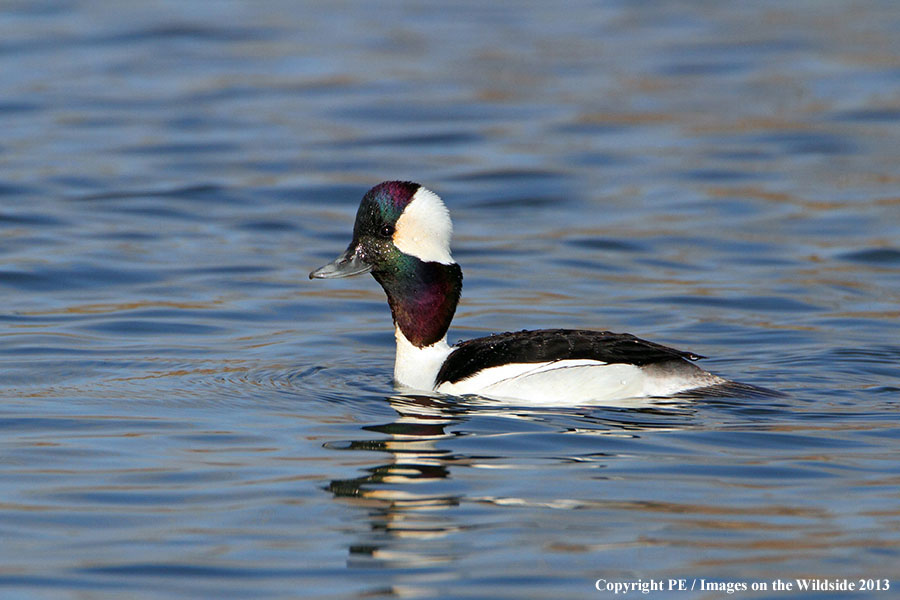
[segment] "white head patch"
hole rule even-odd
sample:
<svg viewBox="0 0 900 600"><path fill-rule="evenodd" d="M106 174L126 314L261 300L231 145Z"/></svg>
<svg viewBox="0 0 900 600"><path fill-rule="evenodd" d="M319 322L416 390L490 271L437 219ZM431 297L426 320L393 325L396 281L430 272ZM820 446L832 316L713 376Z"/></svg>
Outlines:
<svg viewBox="0 0 900 600"><path fill-rule="evenodd" d="M438 195L421 186L415 193L396 223L393 238L394 245L402 252L416 257L425 262L437 262L445 264L454 264L449 248L452 231L452 223L447 209Z"/></svg>

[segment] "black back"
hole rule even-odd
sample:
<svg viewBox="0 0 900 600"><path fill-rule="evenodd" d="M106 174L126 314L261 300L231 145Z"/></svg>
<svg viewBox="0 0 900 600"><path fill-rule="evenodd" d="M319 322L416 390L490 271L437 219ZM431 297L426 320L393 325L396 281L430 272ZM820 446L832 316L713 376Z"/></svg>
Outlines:
<svg viewBox="0 0 900 600"><path fill-rule="evenodd" d="M437 376L436 385L447 382L457 382L473 375L481 370L510 363L536 363L569 359L590 359L608 363L622 363L643 366L649 364L682 359L697 360L705 357L643 340L632 335L603 331L556 329L501 333L462 342L455 347L442 366Z"/></svg>

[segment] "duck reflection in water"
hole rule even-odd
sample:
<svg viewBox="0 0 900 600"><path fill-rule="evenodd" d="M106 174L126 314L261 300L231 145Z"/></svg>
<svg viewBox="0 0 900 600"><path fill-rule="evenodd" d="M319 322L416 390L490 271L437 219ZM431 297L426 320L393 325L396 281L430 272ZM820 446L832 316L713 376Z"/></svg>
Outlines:
<svg viewBox="0 0 900 600"><path fill-rule="evenodd" d="M351 441L343 444L328 444L332 449L388 453L392 462L366 469L366 474L353 479L333 480L328 488L335 496L365 509L370 528L364 539L350 547L350 563L355 566L400 564L420 566L453 560L452 555L431 544L423 547L417 541L440 538L460 529L451 518L439 515L440 510L460 505L461 496L443 492L445 485L434 485L447 479L451 473L448 465L466 461L439 447L440 441L454 436L445 429L463 421L452 405L427 396L407 396L387 399L400 416L396 421L384 424L363 426L363 430L386 435L384 439Z"/></svg>
<svg viewBox="0 0 900 600"><path fill-rule="evenodd" d="M461 468L508 469L503 456L461 454L447 447L469 434L461 426L471 419L493 417L538 423L562 434L634 438L645 430L675 430L691 427L696 407L687 401L644 401L643 407L631 407L618 413L605 410L598 414L593 409L543 409L500 407L489 401L480 404L474 399L468 404L425 395L397 395L386 399L399 416L392 422L361 427L363 431L380 434L382 438L326 443L326 447L333 450L385 453L390 461L370 467L360 477L332 480L327 489L338 499L364 510L368 527L349 548L349 565L354 566L426 566L450 562L460 558L458 546L445 538L481 520L466 507L465 525L461 524L458 509L464 504L485 506L487 522L497 517L491 507L536 504L553 508L569 509L597 502L593 500L562 498L536 500L510 497L477 497L467 493L471 488L453 480L451 470ZM617 457L592 448L589 455L552 458L566 462L601 462L598 466Z"/></svg>

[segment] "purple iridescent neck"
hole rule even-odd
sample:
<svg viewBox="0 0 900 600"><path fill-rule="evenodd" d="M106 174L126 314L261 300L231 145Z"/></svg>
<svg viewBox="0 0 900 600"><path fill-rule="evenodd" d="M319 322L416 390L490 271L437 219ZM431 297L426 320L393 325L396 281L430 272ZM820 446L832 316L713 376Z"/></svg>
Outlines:
<svg viewBox="0 0 900 600"><path fill-rule="evenodd" d="M403 255L402 261L394 269L372 272L375 278L385 290L395 325L412 344L418 347L430 346L444 338L454 315L462 287L462 273L459 265L422 261L413 256Z"/></svg>

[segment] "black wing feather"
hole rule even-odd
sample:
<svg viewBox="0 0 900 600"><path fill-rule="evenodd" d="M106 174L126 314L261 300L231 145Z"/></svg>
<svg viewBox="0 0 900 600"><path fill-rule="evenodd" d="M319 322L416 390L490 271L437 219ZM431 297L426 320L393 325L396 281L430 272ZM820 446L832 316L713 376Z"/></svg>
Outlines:
<svg viewBox="0 0 900 600"><path fill-rule="evenodd" d="M461 342L455 347L442 366L437 376L436 385L463 380L481 370L510 363L535 363L569 359L591 359L607 363L625 363L639 366L680 359L697 360L705 357L692 353L682 351L641 339L633 335L603 331L558 329L502 333Z"/></svg>

